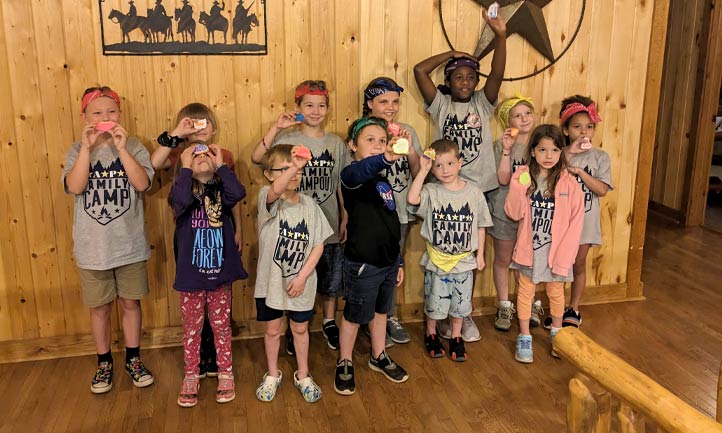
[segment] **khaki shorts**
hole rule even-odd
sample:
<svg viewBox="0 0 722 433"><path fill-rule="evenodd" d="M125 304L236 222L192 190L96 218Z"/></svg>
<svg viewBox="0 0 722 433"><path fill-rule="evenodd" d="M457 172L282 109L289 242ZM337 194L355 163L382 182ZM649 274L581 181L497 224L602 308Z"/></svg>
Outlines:
<svg viewBox="0 0 722 433"><path fill-rule="evenodd" d="M106 270L98 270L78 269L82 287L84 302L89 308L96 308L112 302L118 297L133 300L139 300L149 293L146 260Z"/></svg>

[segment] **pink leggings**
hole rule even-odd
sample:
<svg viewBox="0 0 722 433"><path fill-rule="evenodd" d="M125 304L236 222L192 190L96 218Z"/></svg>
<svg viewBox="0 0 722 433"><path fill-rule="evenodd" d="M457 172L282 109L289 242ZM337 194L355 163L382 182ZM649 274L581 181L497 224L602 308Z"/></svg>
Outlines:
<svg viewBox="0 0 722 433"><path fill-rule="evenodd" d="M536 286L531 279L518 272L517 297L517 312L519 320L529 320L531 316L532 301L535 295ZM550 313L552 317L562 317L564 309L564 282L545 282L546 292L550 302Z"/></svg>
<svg viewBox="0 0 722 433"><path fill-rule="evenodd" d="M199 350L201 339L201 332L204 320L204 311L207 304L209 321L213 331L217 357L218 372L232 372L231 335L230 319L231 299L231 285L225 285L211 291L202 290L180 293L180 309L183 325L184 372L186 376L199 375Z"/></svg>

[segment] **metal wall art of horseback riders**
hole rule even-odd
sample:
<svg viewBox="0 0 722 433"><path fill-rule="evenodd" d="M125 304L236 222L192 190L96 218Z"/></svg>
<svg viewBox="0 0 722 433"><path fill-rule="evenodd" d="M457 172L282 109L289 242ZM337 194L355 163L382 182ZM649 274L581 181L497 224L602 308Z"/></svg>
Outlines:
<svg viewBox="0 0 722 433"><path fill-rule="evenodd" d="M226 0L214 0L209 10L203 10L202 0L182 0L182 6L167 11L162 0L143 0L148 6L145 15L139 13L134 0L127 0L127 10L111 9L105 5L105 0L99 0L99 7L104 55L225 54L266 55L267 51L266 0L230 0L226 10Z"/></svg>

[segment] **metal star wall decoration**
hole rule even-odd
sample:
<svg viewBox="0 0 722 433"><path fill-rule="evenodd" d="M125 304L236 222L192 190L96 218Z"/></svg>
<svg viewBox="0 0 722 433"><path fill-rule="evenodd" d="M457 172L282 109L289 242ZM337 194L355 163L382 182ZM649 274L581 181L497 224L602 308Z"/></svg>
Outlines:
<svg viewBox="0 0 722 433"><path fill-rule="evenodd" d="M550 0L497 0L500 6L498 15L504 19L507 29L507 37L516 33L527 41L541 54L552 63L554 56L545 19L541 9L552 1ZM475 57L481 59L493 50L494 33L489 26L485 25L474 53ZM473 0L487 9L495 0Z"/></svg>

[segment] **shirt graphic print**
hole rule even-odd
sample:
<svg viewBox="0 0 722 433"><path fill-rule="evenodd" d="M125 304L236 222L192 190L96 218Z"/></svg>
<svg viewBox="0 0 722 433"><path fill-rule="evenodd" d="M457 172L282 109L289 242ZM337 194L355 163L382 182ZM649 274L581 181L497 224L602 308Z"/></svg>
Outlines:
<svg viewBox="0 0 722 433"><path fill-rule="evenodd" d="M279 233L274 252L273 261L282 270L282 277L286 278L297 274L303 266L305 259L306 250L309 243L309 231L305 218L292 228L285 219L280 219L279 224Z"/></svg>

